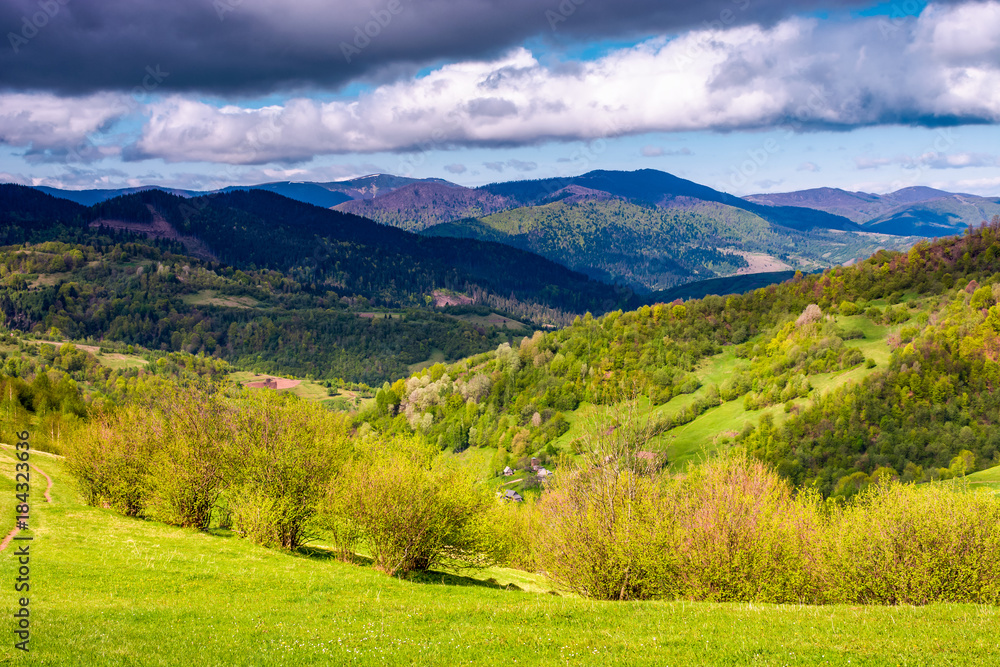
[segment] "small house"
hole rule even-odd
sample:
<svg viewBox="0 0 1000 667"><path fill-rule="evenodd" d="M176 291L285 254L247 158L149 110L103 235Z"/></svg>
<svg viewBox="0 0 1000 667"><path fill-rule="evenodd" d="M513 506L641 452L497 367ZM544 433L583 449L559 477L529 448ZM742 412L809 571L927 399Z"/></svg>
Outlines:
<svg viewBox="0 0 1000 667"><path fill-rule="evenodd" d="M532 457L530 460L530 466L532 470L537 470L540 464L540 460L536 457Z"/></svg>
<svg viewBox="0 0 1000 667"><path fill-rule="evenodd" d="M506 500L514 502L523 502L523 498L520 494L515 491L509 489L504 493L503 498Z"/></svg>
<svg viewBox="0 0 1000 667"><path fill-rule="evenodd" d="M513 476L514 472L512 468L508 466L506 466L503 470L503 475L506 476Z"/></svg>
<svg viewBox="0 0 1000 667"><path fill-rule="evenodd" d="M540 467L537 472L537 476L540 478L545 478L551 476L552 472L543 467Z"/></svg>

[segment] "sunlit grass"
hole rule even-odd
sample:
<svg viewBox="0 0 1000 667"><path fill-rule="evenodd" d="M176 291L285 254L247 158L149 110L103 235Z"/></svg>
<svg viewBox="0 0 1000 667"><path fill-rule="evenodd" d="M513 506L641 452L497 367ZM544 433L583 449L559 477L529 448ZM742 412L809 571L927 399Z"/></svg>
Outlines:
<svg viewBox="0 0 1000 667"><path fill-rule="evenodd" d="M431 573L409 580L389 578L366 566L344 564L328 558L267 550L230 536L217 536L118 516L109 511L80 505L58 461L34 461L55 479L54 505L33 507L37 528L32 546L32 639L30 656L20 655L8 641L0 648L0 659L9 664L54 665L457 665L534 664L697 665L996 665L999 609L972 605L937 605L925 607L825 607L669 602L605 603L543 593L551 589L540 576L501 569L476 573ZM1 555L3 580L12 581L15 564L9 551ZM15 596L10 592L0 597L0 612L9 620Z"/></svg>

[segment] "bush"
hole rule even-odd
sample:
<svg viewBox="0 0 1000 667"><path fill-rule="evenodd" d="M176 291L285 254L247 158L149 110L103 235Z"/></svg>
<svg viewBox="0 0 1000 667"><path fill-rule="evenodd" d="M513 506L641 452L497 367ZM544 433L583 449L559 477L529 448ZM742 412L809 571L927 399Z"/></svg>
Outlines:
<svg viewBox="0 0 1000 667"><path fill-rule="evenodd" d="M677 552L677 594L688 599L723 601L785 602L809 602L818 599L817 563L819 558L815 546L822 529L815 498L810 493L796 498L787 482L763 463L739 455L713 461L693 469L685 480L675 485L667 505L676 523L671 548Z"/></svg>
<svg viewBox="0 0 1000 667"><path fill-rule="evenodd" d="M78 429L66 443L66 467L75 478L86 503L91 505L107 507L127 516L141 516L144 512L149 493L149 462L159 435L160 422L150 419L145 410L138 406L130 405L118 409L96 413L86 425Z"/></svg>
<svg viewBox="0 0 1000 667"><path fill-rule="evenodd" d="M351 537L360 537L368 548L376 568L392 576L431 569L446 563L460 567L486 566L503 559L509 547L507 524L498 500L478 483L476 477L447 458L408 439L398 439L393 441L375 441L361 457L345 466L330 486L324 510L324 524L337 530L341 553L348 549Z"/></svg>
<svg viewBox="0 0 1000 667"><path fill-rule="evenodd" d="M610 600L647 599L664 596L672 590L674 579L670 552L667 548L670 528L662 513L658 486L653 478L629 468L618 468L611 462L599 467L586 467L571 473L567 470L558 476L551 490L544 494L539 505L540 527L536 542L536 551L539 564L550 577L572 591L587 597Z"/></svg>
<svg viewBox="0 0 1000 667"><path fill-rule="evenodd" d="M869 604L925 604L935 602L968 602L994 604L1000 602L1000 503L989 493L958 493L940 486L916 486L897 484L879 484L864 490L853 503L835 513L826 532L824 547L827 557L824 570L825 587L832 602Z"/></svg>
<svg viewBox="0 0 1000 667"><path fill-rule="evenodd" d="M310 523L333 475L351 447L346 436L344 420L317 405L302 402L290 396L268 392L245 392L232 405L229 412L228 441L225 445L226 471L232 492L228 497L234 531L259 544L293 549L305 543L310 535Z"/></svg>
<svg viewBox="0 0 1000 667"><path fill-rule="evenodd" d="M159 436L149 468L149 484L148 515L169 524L202 529L208 528L224 482L221 465L220 448L226 437L225 425L226 407L220 395L202 390L168 390L156 397L159 409L148 414L148 418L158 420L160 425L157 431Z"/></svg>

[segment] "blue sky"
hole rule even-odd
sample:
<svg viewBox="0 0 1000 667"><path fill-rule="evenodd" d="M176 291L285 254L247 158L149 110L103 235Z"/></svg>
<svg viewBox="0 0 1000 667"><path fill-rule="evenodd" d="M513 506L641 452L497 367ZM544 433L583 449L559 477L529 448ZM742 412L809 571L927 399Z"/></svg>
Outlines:
<svg viewBox="0 0 1000 667"><path fill-rule="evenodd" d="M832 3L730 0L705 3L581 0L547 3L511 3L491 18L479 3L451 0L447 14L431 0L352 2L339 12L312 0L289 3L279 19L271 0L227 0L230 10L193 21L195 5L180 1L175 15L163 16L162 6L136 0L106 23L100 50L111 65L58 71L43 61L56 48L61 63L74 62L72 49L87 49L86 11L112 11L116 2L68 4L27 40L22 37L33 3L17 0L0 12L9 29L10 52L0 54L0 180L78 188L157 184L195 189L278 180L336 180L377 172L444 178L464 185L581 173L593 169L660 169L735 194L787 191L825 186L881 193L917 184L982 195L1000 195L997 121L1000 115L1000 3ZM135 40L147 19L151 37ZM176 46L181 29L187 48ZM221 41L230 50L212 52Z"/></svg>

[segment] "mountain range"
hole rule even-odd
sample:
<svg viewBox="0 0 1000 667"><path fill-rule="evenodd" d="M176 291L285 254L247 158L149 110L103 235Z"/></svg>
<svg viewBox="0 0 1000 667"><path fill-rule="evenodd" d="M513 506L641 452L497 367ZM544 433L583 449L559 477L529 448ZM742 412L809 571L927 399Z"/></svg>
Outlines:
<svg viewBox="0 0 1000 667"><path fill-rule="evenodd" d="M918 185L882 195L862 192L851 192L834 188L819 188L786 193L748 195L744 200L761 205L804 207L844 217L862 226L864 230L889 234L940 237L960 233L969 226L976 226L1000 213L1000 198L948 192Z"/></svg>
<svg viewBox="0 0 1000 667"><path fill-rule="evenodd" d="M822 188L793 193L752 195L740 198L661 171L647 169L628 172L599 170L577 176L493 183L471 189L437 178L421 179L381 174L334 182L277 182L212 191L166 190L177 197L190 199L249 190L266 191L300 202L367 219L424 236L462 238L505 245L534 253L603 283L619 283L641 293L669 290L691 282L743 274L797 270L812 271L859 260L882 248L905 249L920 237L949 235L1000 214L1000 200L918 187L881 195ZM149 189L67 191L50 188L37 189L88 206Z"/></svg>

